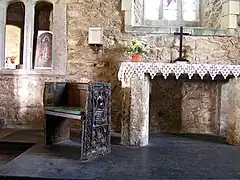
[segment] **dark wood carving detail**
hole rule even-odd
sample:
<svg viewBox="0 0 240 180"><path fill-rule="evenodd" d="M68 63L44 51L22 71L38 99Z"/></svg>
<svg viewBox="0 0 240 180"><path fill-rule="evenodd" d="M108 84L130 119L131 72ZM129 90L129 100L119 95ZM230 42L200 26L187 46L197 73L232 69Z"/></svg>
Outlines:
<svg viewBox="0 0 240 180"><path fill-rule="evenodd" d="M83 124L83 133L82 138L83 144L81 153L82 159L91 159L100 155L105 155L111 151L110 139L111 119L111 88L110 84L106 83L94 83L89 85L87 98L86 113L86 119Z"/></svg>

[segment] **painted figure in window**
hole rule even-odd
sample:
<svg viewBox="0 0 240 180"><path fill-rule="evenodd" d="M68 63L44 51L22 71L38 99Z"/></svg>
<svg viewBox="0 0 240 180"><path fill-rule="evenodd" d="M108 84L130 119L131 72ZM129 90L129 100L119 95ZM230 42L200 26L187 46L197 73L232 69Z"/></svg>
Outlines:
<svg viewBox="0 0 240 180"><path fill-rule="evenodd" d="M51 68L52 66L52 34L49 32L43 32L42 34L41 32L37 40L36 58L35 59L35 66L36 70L38 68L44 69L47 68Z"/></svg>
<svg viewBox="0 0 240 180"><path fill-rule="evenodd" d="M171 3L172 1L176 2L176 0L166 0L167 2L167 8Z"/></svg>

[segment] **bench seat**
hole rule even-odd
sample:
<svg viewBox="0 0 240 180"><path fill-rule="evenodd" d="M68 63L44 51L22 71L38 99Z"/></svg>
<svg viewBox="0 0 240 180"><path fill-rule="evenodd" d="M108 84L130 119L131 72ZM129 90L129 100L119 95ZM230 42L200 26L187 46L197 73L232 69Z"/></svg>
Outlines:
<svg viewBox="0 0 240 180"><path fill-rule="evenodd" d="M86 109L86 113L84 108L81 108L81 105L76 103L77 107L74 102L75 107L67 103L68 102L68 98L67 94L69 93L65 83L61 83L59 84L55 83L51 83L51 85L45 87L45 101L50 103L44 103L45 105L44 109L45 113L44 130L44 145L48 147L65 141L70 139L70 129L69 120L74 120L83 121L81 130L82 132L80 140L81 146L80 152L82 160L87 160L92 159L96 157L105 155L111 152L111 146L110 142L111 137L110 132L111 128L110 124L111 120L111 87L109 83L88 83L88 91L86 95L86 99L85 103Z"/></svg>
<svg viewBox="0 0 240 180"><path fill-rule="evenodd" d="M79 107L71 106L46 106L44 107L45 111L45 114L50 115L62 117L74 119L79 120L83 120L84 118L85 113L83 108Z"/></svg>

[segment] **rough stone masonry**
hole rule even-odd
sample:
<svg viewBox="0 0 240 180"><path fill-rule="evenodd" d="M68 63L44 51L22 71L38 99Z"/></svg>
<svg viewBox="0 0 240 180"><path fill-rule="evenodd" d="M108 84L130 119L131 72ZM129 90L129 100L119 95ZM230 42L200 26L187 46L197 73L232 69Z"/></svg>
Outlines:
<svg viewBox="0 0 240 180"><path fill-rule="evenodd" d="M112 127L114 131L121 132L122 108L122 92L120 83L117 79L117 73L121 61L128 61L129 58L126 52L126 43L134 39L142 40L151 45L152 49L144 61L154 61L169 62L178 56L178 37L168 34L155 34L141 33L137 34L124 32L124 14L121 10L121 0L100 0L96 1L88 0L53 0L52 2L58 4L62 4L67 6L67 28L68 50L67 75L61 77L37 75L18 75L17 73L13 75L1 75L0 80L0 117L6 117L9 126L21 128L42 128L43 114L43 89L44 81L57 80L64 80L74 82L81 82L100 81L112 83ZM202 115L196 114L197 123L194 118L190 119L189 127L181 127L181 122L179 104L181 100L180 91L180 83L174 80L166 81L160 78L152 81L152 87L150 97L151 102L150 107L150 131L155 132L167 131L174 132L215 133L220 134L220 124L226 125L227 118L219 118L215 112L220 111L219 106L219 100L208 98L210 94L218 92L222 87L212 83L200 84L186 81L183 84L186 94L183 101L183 105L200 104L202 109ZM187 51L188 59L193 63L239 64L240 51L239 36L236 34L230 37L208 36L193 36L184 38L184 47ZM102 51L97 54L87 43L88 27L104 27L104 47ZM205 1L203 12L204 17L203 26L210 28L216 28L220 27L219 20L221 8L215 9L208 5L213 0ZM220 1L213 1L221 7ZM226 127L222 127L222 132L226 132ZM195 126L200 124L200 129ZM188 114L182 116L188 118ZM196 107L192 106L193 112Z"/></svg>

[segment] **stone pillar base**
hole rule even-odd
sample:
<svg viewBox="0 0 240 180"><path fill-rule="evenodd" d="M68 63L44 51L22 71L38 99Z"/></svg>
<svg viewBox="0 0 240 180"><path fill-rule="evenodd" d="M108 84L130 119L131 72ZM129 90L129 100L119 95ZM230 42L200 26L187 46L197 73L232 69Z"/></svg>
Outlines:
<svg viewBox="0 0 240 180"><path fill-rule="evenodd" d="M231 79L229 83L229 105L228 124L228 131L227 142L233 145L240 145L240 79Z"/></svg>
<svg viewBox="0 0 240 180"><path fill-rule="evenodd" d="M130 87L124 89L123 110L122 132L121 135L121 142L123 145L144 146L148 145L149 131L149 86L150 80L148 76L146 75L145 74L144 79L139 79L139 77L135 75L135 76L131 78L131 80Z"/></svg>

